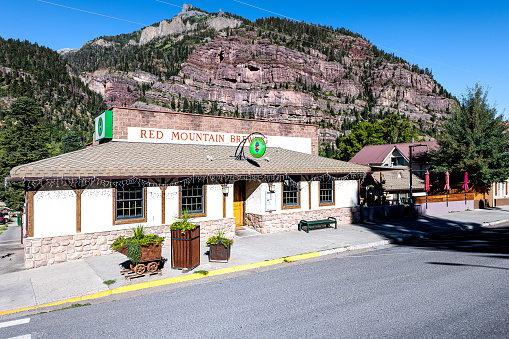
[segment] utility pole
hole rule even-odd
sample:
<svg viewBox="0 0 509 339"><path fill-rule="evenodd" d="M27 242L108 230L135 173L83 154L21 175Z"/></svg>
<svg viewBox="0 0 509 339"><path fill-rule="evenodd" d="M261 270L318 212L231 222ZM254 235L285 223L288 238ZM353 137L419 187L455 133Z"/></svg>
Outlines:
<svg viewBox="0 0 509 339"><path fill-rule="evenodd" d="M409 146L410 156L409 162L410 172L410 205L413 206L413 191L412 175L412 171L413 147L412 145Z"/></svg>

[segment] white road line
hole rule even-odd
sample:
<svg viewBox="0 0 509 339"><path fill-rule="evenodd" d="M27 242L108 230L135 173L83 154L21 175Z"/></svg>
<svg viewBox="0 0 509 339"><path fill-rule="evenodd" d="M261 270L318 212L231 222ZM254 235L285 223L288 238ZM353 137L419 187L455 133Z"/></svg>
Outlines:
<svg viewBox="0 0 509 339"><path fill-rule="evenodd" d="M0 323L0 328L1 328L18 325L25 324L29 323L30 322L30 318L23 318L25 319L20 319L12 321L8 321L6 322Z"/></svg>
<svg viewBox="0 0 509 339"><path fill-rule="evenodd" d="M16 336L18 337L7 338L10 339L31 339L31 334L27 334L28 335Z"/></svg>

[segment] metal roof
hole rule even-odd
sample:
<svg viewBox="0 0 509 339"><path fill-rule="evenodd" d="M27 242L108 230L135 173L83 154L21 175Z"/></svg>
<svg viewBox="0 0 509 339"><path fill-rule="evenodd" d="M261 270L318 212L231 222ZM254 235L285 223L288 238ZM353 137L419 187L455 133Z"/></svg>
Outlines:
<svg viewBox="0 0 509 339"><path fill-rule="evenodd" d="M388 192L403 191L409 191L410 175L410 171L408 169L404 170L386 171L382 172L382 179L386 181L383 185L383 190ZM424 180L420 178L414 174L412 174L412 186L413 190L418 191L424 190L424 186L425 184ZM378 184L380 180L380 172L373 172L372 175L374 179Z"/></svg>
<svg viewBox="0 0 509 339"><path fill-rule="evenodd" d="M410 159L410 150L409 146L414 145L426 145L421 147L414 147L413 152L413 160L417 161L423 157L430 150L439 148L437 141L428 141L408 143L373 145L369 145L362 148L349 162L353 163L366 165L371 164L377 164L382 163L387 156L391 153L394 148L397 148L406 159Z"/></svg>

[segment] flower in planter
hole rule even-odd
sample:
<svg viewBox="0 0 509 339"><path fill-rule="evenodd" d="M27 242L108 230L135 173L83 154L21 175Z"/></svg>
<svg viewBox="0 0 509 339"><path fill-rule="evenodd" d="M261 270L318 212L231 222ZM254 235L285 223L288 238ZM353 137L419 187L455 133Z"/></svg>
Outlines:
<svg viewBox="0 0 509 339"><path fill-rule="evenodd" d="M133 264L136 265L140 261L141 253L141 246L147 247L153 244L159 245L160 243L164 241L164 237L160 237L155 234L150 234L146 235L143 225L137 225L136 227L132 228L133 236L127 238L122 236L118 237L109 248L117 252L122 247L126 245L126 251L127 255Z"/></svg>
<svg viewBox="0 0 509 339"><path fill-rule="evenodd" d="M170 229L173 230L181 230L182 233L184 233L188 230L192 230L196 229L197 225L190 222L191 218L189 216L189 212L187 211L182 211L182 215L181 216L177 218L177 220L170 225Z"/></svg>
<svg viewBox="0 0 509 339"><path fill-rule="evenodd" d="M217 230L216 232L217 234L209 238L206 242L206 246L209 247L214 244L221 244L226 248L227 248L233 244L233 240L225 237L226 233L225 229L221 230Z"/></svg>

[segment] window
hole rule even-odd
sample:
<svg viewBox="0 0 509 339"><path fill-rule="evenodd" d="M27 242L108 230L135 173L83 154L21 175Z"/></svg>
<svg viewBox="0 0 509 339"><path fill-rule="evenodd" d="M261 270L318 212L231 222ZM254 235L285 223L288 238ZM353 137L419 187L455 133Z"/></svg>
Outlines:
<svg viewBox="0 0 509 339"><path fill-rule="evenodd" d="M181 205L180 212L187 211L191 215L195 217L198 216L206 216L205 203L205 185L201 184L192 184L181 187L181 197L180 201Z"/></svg>
<svg viewBox="0 0 509 339"><path fill-rule="evenodd" d="M115 224L139 222L146 222L146 196L145 188L136 186L125 186L127 187L113 189L115 198L114 207Z"/></svg>
<svg viewBox="0 0 509 339"><path fill-rule="evenodd" d="M334 203L334 181L328 180L330 181L320 181L320 205L333 205Z"/></svg>
<svg viewBox="0 0 509 339"><path fill-rule="evenodd" d="M282 201L283 209L288 208L300 208L300 196L299 183L296 184L292 181L288 180L284 180L282 184L283 188L282 197Z"/></svg>
<svg viewBox="0 0 509 339"><path fill-rule="evenodd" d="M391 167L394 166L403 166L405 165L405 161L403 157L391 157Z"/></svg>
<svg viewBox="0 0 509 339"><path fill-rule="evenodd" d="M497 183L496 191L496 196L505 196L506 194L505 190L506 186L505 182L501 183Z"/></svg>

